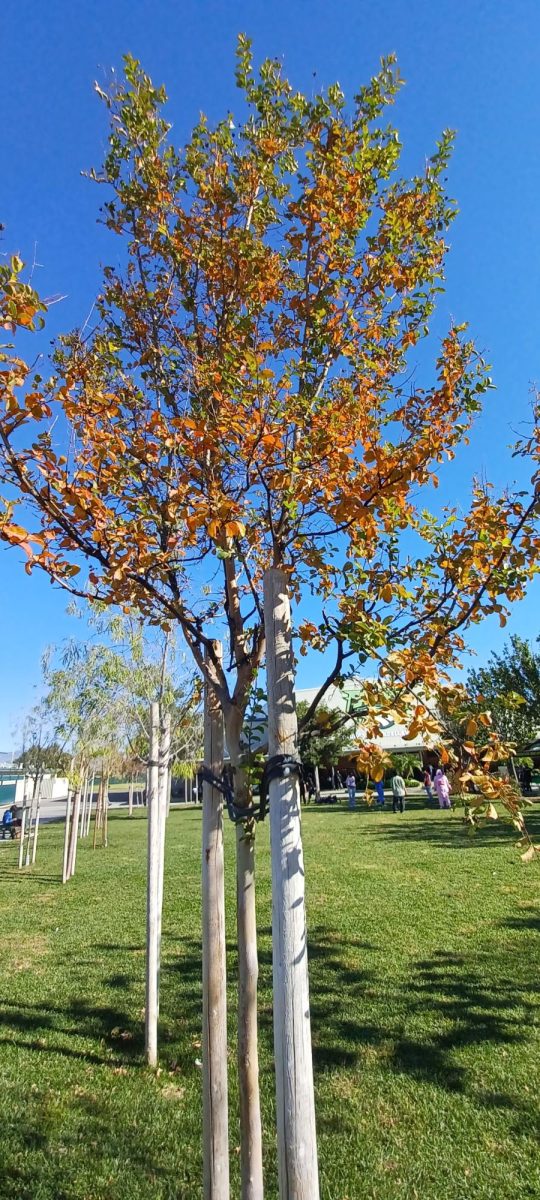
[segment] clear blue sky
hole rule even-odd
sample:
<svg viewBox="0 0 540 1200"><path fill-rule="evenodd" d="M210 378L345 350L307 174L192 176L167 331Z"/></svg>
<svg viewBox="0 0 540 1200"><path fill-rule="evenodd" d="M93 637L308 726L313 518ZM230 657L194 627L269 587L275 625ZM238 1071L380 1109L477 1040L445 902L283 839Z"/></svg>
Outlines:
<svg viewBox="0 0 540 1200"><path fill-rule="evenodd" d="M166 83L176 138L182 143L202 108L213 118L234 109L233 52L239 30L254 37L256 56L283 56L287 72L299 88L309 90L337 79L349 95L374 72L381 55L395 49L407 85L393 114L405 144L404 168L420 168L443 126L459 131L448 187L459 203L460 215L453 228L447 292L442 299L437 324L442 329L450 317L469 320L474 336L492 364L496 387L470 447L448 477L445 498L458 502L473 471L482 470L500 486L513 477L506 448L530 413L529 384L540 380L538 302L540 239L540 90L540 6L537 0L386 0L378 4L373 0L219 0L46 0L3 0L0 11L2 148L0 219L6 227L0 252L20 252L27 262L40 263L35 279L42 294L67 297L51 311L50 334L80 323L89 311L99 278L99 264L116 251L95 221L101 194L80 172L101 161L106 134L101 107L91 88L131 50L158 83ZM0 751L11 747L14 721L32 701L42 649L71 631L64 597L39 575L25 576L17 551L0 550ZM505 633L489 621L470 638L482 660L513 630L531 637L538 633L539 587L515 611ZM313 684L322 668L317 660L302 662L301 685Z"/></svg>

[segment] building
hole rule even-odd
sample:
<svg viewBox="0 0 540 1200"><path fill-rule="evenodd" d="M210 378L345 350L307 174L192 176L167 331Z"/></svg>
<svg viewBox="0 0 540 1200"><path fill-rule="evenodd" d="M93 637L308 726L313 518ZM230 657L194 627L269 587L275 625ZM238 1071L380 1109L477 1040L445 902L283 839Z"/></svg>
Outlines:
<svg viewBox="0 0 540 1200"><path fill-rule="evenodd" d="M346 679L340 688L332 685L325 694L322 705L330 710L337 710L350 715L351 753L358 750L368 740L366 732L362 725L363 695L363 685L366 681L359 678ZM407 726L395 722L391 717L381 720L382 732L380 737L369 740L387 753L405 753L423 757L429 749L426 739L419 736L412 740L406 740ZM319 691L319 687L299 689L295 692L297 704L301 702L311 703Z"/></svg>

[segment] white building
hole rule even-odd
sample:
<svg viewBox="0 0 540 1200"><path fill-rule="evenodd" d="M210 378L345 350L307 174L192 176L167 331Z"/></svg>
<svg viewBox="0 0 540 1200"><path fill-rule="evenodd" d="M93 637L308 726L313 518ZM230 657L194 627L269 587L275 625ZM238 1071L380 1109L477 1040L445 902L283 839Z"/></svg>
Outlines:
<svg viewBox="0 0 540 1200"><path fill-rule="evenodd" d="M419 736L412 740L406 740L407 726L396 722L390 717L381 720L382 734L377 738L368 738L359 713L362 709L362 687L366 680L352 678L345 681L341 687L331 686L320 703L329 710L337 710L351 715L351 738L350 751L356 749L368 740L388 753L421 753L426 747L426 740ZM311 703L319 691L319 687L299 689L295 692L297 704L301 702Z"/></svg>

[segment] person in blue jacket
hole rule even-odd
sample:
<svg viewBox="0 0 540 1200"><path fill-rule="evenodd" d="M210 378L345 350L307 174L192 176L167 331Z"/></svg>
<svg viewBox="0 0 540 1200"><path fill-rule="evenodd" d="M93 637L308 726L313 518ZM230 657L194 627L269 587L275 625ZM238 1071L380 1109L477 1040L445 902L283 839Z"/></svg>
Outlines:
<svg viewBox="0 0 540 1200"><path fill-rule="evenodd" d="M12 840L15 839L15 824L12 809L5 809L2 819L2 840L6 840L6 837L9 831Z"/></svg>

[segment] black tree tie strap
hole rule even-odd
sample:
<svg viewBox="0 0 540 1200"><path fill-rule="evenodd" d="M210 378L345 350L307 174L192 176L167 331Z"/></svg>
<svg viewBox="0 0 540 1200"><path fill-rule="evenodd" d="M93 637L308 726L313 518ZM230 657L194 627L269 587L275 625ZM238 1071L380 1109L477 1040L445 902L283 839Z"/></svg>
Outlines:
<svg viewBox="0 0 540 1200"><path fill-rule="evenodd" d="M262 804L244 806L240 806L235 803L233 789L230 782L225 773L220 777L214 775L207 767L202 766L199 773L203 780L222 793L229 817L236 824L257 821L264 819L266 809L262 809Z"/></svg>
<svg viewBox="0 0 540 1200"><path fill-rule="evenodd" d="M229 817L234 824L256 822L264 820L268 808L269 790L270 782L275 779L286 779L295 774L300 781L301 799L305 800L305 786L302 763L291 755L276 755L265 762L260 785L260 803L247 806L236 805L234 798L234 791L228 775L225 771L221 777L216 776L208 767L202 766L200 770L200 776L223 795Z"/></svg>
<svg viewBox="0 0 540 1200"><path fill-rule="evenodd" d="M302 763L292 755L274 755L265 762L260 788L261 796L261 808L266 812L268 803L270 782L276 779L287 779L292 775L296 775L300 781L301 799L305 800L305 784Z"/></svg>

